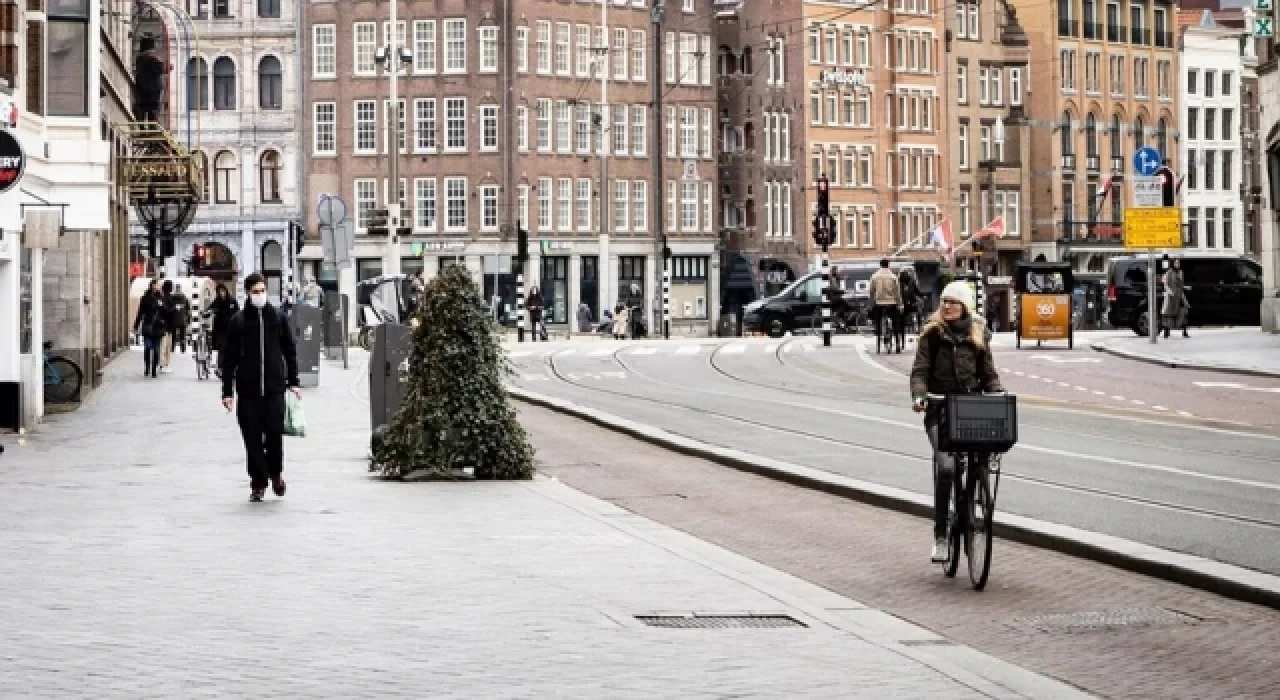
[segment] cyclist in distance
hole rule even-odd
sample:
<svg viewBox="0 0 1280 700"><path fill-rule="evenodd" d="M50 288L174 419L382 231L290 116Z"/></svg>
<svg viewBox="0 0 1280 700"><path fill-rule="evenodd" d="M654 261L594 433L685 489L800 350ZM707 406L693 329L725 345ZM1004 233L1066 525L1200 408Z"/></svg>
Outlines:
<svg viewBox="0 0 1280 700"><path fill-rule="evenodd" d="M941 405L927 401L927 394L948 394L1003 391L990 348L990 333L984 321L972 312L973 292L966 282L956 281L947 285L942 294L939 310L926 323L917 342L917 350L910 377L910 389L914 411L925 413L924 424L933 452L935 499L934 544L931 557L934 562L945 561L947 554L946 536L949 500L954 479L955 461L951 455L939 450Z"/></svg>
<svg viewBox="0 0 1280 700"><path fill-rule="evenodd" d="M902 353L902 341L898 336L898 330L902 322L903 297L898 277L890 270L890 262L887 258L880 260L880 267L870 279L870 295L873 306L872 312L877 334L877 352L879 352L879 339L883 337L888 341L886 347L891 346L897 339L897 352Z"/></svg>

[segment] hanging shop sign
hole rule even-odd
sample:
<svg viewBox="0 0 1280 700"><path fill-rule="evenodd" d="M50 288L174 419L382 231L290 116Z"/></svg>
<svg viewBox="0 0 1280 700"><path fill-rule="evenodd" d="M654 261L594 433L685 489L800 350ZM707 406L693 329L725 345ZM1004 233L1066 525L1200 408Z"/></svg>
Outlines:
<svg viewBox="0 0 1280 700"><path fill-rule="evenodd" d="M866 83L865 74L861 69L856 70L821 70L819 76L819 81L824 84L831 84L840 86L861 87Z"/></svg>
<svg viewBox="0 0 1280 700"><path fill-rule="evenodd" d="M19 140L10 131L0 130L0 193L7 192L17 185L25 172L26 162L26 155Z"/></svg>

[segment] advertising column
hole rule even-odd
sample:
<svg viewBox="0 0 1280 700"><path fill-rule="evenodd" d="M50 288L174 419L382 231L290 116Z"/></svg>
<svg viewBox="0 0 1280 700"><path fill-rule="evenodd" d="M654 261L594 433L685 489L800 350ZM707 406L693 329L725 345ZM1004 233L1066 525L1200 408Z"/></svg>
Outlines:
<svg viewBox="0 0 1280 700"><path fill-rule="evenodd" d="M17 186L26 168L26 156L18 139L6 128L0 128L0 430L18 430L26 426L24 415L34 410L24 399L25 388L23 367L32 365L31 357L41 339L38 309L39 270L41 265L39 251L28 251L23 248L21 236L22 225Z"/></svg>

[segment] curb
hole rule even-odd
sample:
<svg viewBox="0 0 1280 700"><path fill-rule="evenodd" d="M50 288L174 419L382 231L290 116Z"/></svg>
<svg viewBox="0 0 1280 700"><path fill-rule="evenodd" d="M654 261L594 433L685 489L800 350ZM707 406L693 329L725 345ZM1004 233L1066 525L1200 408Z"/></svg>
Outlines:
<svg viewBox="0 0 1280 700"><path fill-rule="evenodd" d="M1280 577L1091 531L997 511L993 533L998 537L1087 559L1238 600L1280 609ZM933 500L925 495L735 450L719 447L567 401L508 386L508 394L516 400L565 414L672 451L771 479L880 507L931 519Z"/></svg>
<svg viewBox="0 0 1280 700"><path fill-rule="evenodd" d="M1197 370L1266 378L1280 378L1280 371L1273 371L1200 362L1186 361L1155 355L1151 355L1112 347L1100 342L1090 343L1091 348L1096 351L1135 361L1177 369Z"/></svg>

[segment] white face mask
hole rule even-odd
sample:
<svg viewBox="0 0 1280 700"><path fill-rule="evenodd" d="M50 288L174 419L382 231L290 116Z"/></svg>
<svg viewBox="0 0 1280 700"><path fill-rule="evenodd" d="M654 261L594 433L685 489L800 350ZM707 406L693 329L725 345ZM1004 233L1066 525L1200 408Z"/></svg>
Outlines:
<svg viewBox="0 0 1280 700"><path fill-rule="evenodd" d="M267 296L265 292L260 293L254 293L249 295L249 299L252 305L257 308L261 308L265 306L267 301Z"/></svg>

